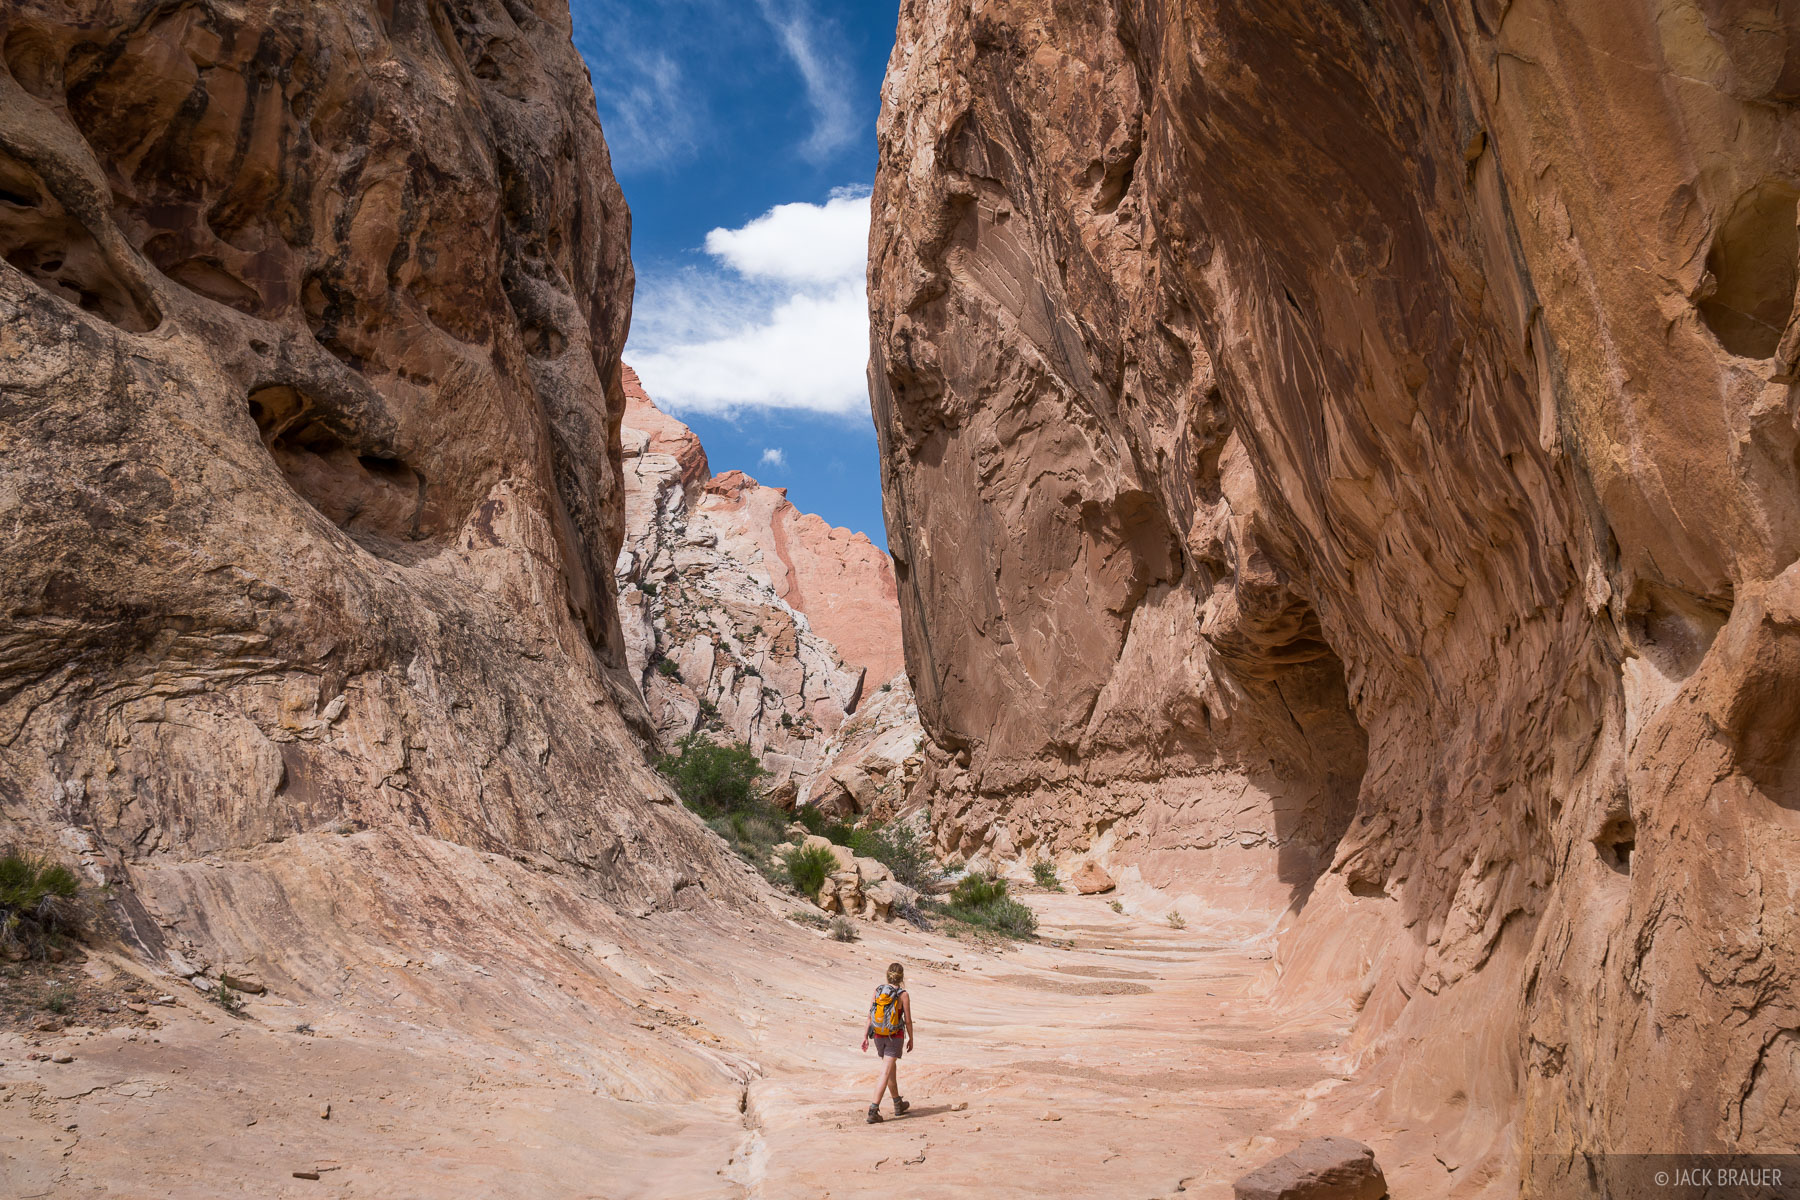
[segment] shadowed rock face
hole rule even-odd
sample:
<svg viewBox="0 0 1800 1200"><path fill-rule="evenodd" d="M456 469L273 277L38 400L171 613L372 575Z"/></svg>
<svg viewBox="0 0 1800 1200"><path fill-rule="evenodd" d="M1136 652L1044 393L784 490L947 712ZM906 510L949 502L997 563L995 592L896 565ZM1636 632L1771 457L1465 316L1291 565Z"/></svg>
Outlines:
<svg viewBox="0 0 1800 1200"><path fill-rule="evenodd" d="M874 399L911 676L933 741L926 772L944 839L1004 852L1098 848L1175 887L1241 885L1247 905L1302 901L1283 948L1283 989L1296 996L1354 984L1369 1080L1387 1088L1362 1119L1410 1129L1453 1171L1447 1187L1587 1191L1581 1152L1782 1148L1799 1139L1794 889L1800 885L1795 703L1800 505L1795 416L1795 76L1800 27L1725 4L1356 4L908 0L885 90L871 260Z"/></svg>
<svg viewBox="0 0 1800 1200"><path fill-rule="evenodd" d="M25 0L0 17L0 459L0 799L9 836L62 840L126 890L137 936L159 951L159 924L178 927L191 962L216 961L229 922L233 954L253 963L275 930L334 923L427 837L571 873L575 886L631 911L735 893L715 843L678 811L644 761L642 703L627 675L611 571L623 532L617 428L624 405L617 366L630 306L629 223L561 2L388 0L357 4ZM241 906L194 881L205 856L324 872L351 830L370 830L331 912L311 893L264 885ZM442 936L480 914L422 887L417 901Z"/></svg>

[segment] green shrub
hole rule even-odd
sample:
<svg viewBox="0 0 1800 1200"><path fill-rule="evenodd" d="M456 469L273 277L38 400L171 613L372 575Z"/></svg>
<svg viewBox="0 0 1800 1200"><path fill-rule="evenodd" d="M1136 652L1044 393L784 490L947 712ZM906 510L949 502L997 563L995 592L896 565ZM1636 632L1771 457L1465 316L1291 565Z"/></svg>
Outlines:
<svg viewBox="0 0 1800 1200"><path fill-rule="evenodd" d="M208 998L231 1015L240 1015L244 1008L244 1002L240 994L222 979L217 986L206 994Z"/></svg>
<svg viewBox="0 0 1800 1200"><path fill-rule="evenodd" d="M1109 901L1109 906L1113 912L1122 914L1124 911L1122 903L1117 900Z"/></svg>
<svg viewBox="0 0 1800 1200"><path fill-rule="evenodd" d="M1166 920L1170 927L1176 929L1184 929L1187 924L1185 918L1179 911L1171 910L1167 915Z"/></svg>
<svg viewBox="0 0 1800 1200"><path fill-rule="evenodd" d="M1007 895L1005 881L970 875L959 881L942 910L946 916L971 926L1009 937L1028 938L1035 934L1037 924L1035 916L1028 907Z"/></svg>
<svg viewBox="0 0 1800 1200"><path fill-rule="evenodd" d="M796 809L795 817L811 833L841 845L850 845L850 840L854 831L850 826L829 816L816 806L806 805Z"/></svg>
<svg viewBox="0 0 1800 1200"><path fill-rule="evenodd" d="M761 806L756 786L767 773L746 744L719 745L698 733L689 733L678 742L678 754L660 758L656 768L669 780L685 804L705 816L717 816L737 812L749 812Z"/></svg>
<svg viewBox="0 0 1800 1200"><path fill-rule="evenodd" d="M0 907L25 914L39 907L47 897L72 898L79 892L79 880L69 868L42 858L16 852L7 852L0 860Z"/></svg>
<svg viewBox="0 0 1800 1200"><path fill-rule="evenodd" d="M797 891L808 896L817 896L827 877L837 869L837 859L829 849L815 845L810 847L799 847L788 853L784 862L789 880Z"/></svg>
<svg viewBox="0 0 1800 1200"><path fill-rule="evenodd" d="M656 666L657 672L664 677L674 679L678 681L682 678L679 666L674 660L667 658L658 659Z"/></svg>
<svg viewBox="0 0 1800 1200"><path fill-rule="evenodd" d="M71 869L42 857L10 850L0 855L0 945L21 946L32 956L45 956L52 944L66 935L79 936L85 924L85 910L79 901L80 881Z"/></svg>
<svg viewBox="0 0 1800 1200"><path fill-rule="evenodd" d="M1007 897L1006 880L975 875L967 875L957 883L952 891L949 902L950 906L972 909L982 907Z"/></svg>
<svg viewBox="0 0 1800 1200"><path fill-rule="evenodd" d="M784 820L779 812L759 799L750 808L721 814L707 819L707 823L733 850L747 861L772 883L783 883L783 872L771 861L773 847L783 839Z"/></svg>
<svg viewBox="0 0 1800 1200"><path fill-rule="evenodd" d="M828 926L829 921L825 914L815 909L795 910L788 914L788 919L814 928L823 929Z"/></svg>
<svg viewBox="0 0 1800 1200"><path fill-rule="evenodd" d="M658 584L653 581L643 581L638 585L641 592L648 597L655 597L658 592Z"/></svg>
<svg viewBox="0 0 1800 1200"><path fill-rule="evenodd" d="M50 992L43 1002L42 1007L50 1012L60 1015L68 1013L73 1005L75 998L74 992L65 987Z"/></svg>
<svg viewBox="0 0 1800 1200"><path fill-rule="evenodd" d="M698 707L699 713L708 727L717 727L722 724L719 709L713 701L704 698L699 700Z"/></svg>
<svg viewBox="0 0 1800 1200"><path fill-rule="evenodd" d="M1063 889L1054 866L1049 860L1039 860L1034 863L1032 868L1034 880L1037 886L1049 891L1061 892Z"/></svg>
<svg viewBox="0 0 1800 1200"><path fill-rule="evenodd" d="M909 824L895 822L871 828L850 830L846 844L859 856L873 858L887 866L899 882L920 891L930 891L941 880L941 871L931 853L929 845L922 833Z"/></svg>
<svg viewBox="0 0 1800 1200"><path fill-rule="evenodd" d="M832 917L829 927L830 936L835 940L842 942L850 942L858 940L858 931L854 923L842 914Z"/></svg>

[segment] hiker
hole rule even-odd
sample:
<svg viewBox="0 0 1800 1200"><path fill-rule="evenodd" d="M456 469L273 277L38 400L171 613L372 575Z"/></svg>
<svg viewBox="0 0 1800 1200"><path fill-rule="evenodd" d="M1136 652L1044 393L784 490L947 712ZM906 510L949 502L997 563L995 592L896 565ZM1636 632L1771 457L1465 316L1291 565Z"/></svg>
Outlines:
<svg viewBox="0 0 1800 1200"><path fill-rule="evenodd" d="M884 1094L891 1091L895 1116L904 1114L910 1106L898 1091L897 1064L902 1055L903 1029L905 1051L913 1050L913 1024L909 995L904 987L904 967L898 963L891 963L886 970L886 982L875 989L870 1008L869 1019L861 1049L866 1052L872 1038L884 1069L876 1095L868 1110L867 1123L881 1123L880 1103Z"/></svg>

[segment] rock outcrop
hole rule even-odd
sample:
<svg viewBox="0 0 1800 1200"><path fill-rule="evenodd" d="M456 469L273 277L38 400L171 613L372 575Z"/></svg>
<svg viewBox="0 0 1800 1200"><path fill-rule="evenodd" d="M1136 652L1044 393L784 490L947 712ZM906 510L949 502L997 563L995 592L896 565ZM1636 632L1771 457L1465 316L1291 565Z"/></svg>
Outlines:
<svg viewBox="0 0 1800 1200"><path fill-rule="evenodd" d="M1233 1187L1234 1200L1385 1200L1388 1194L1385 1178L1370 1147L1351 1139L1339 1137L1313 1138L1237 1180Z"/></svg>
<svg viewBox="0 0 1800 1200"><path fill-rule="evenodd" d="M877 859L856 855L853 850L807 831L804 825L796 824L788 830L792 840L774 846L771 857L772 864L780 864L795 850L824 851L832 856L836 864L813 899L819 908L828 913L857 917L872 921L892 921L906 908L917 904L920 894L911 887L896 880L892 870Z"/></svg>
<svg viewBox="0 0 1800 1200"><path fill-rule="evenodd" d="M855 637L862 658L889 664L900 656L898 616L888 558L863 536L829 528L816 516L798 513L781 489L765 487L736 470L714 478L699 440L686 425L658 410L629 365L622 373L627 404L622 427L626 534L617 567L629 665L643 689L658 734L666 746L695 730L710 730L750 744L774 775L779 795L804 795L821 760L838 751L833 736L864 700L868 678L864 665L819 631L816 620Z"/></svg>
<svg viewBox="0 0 1800 1200"><path fill-rule="evenodd" d="M646 762L647 721L628 667L612 575L624 520L617 430L625 405L617 363L630 312L629 224L563 4L517 0L389 0L376 4L20 0L0 18L0 555L0 841L52 846L111 886L122 937L173 974L211 978L226 968L287 996L340 997L387 981L391 962L488 963L424 1004L434 1020L559 1025L570 1013L519 999L519 980L551 970L586 987L595 976L523 913L539 904L586 916L741 908L753 894L740 865L679 806Z"/></svg>
<svg viewBox="0 0 1800 1200"><path fill-rule="evenodd" d="M865 697L857 711L825 744L811 782L798 799L819 806L822 811L844 820L868 816L882 823L913 812L920 802L914 787L920 776L924 735L908 679L902 673Z"/></svg>
<svg viewBox="0 0 1800 1200"><path fill-rule="evenodd" d="M1266 912L1298 907L1280 956L1287 995L1345 987L1361 1009L1354 1043L1381 1098L1360 1114L1426 1141L1458 1190L1584 1195L1609 1151L1771 1149L1800 1143L1796 925L1800 565L1795 294L1799 26L1725 3L1274 3L907 0L885 88L871 250L872 382L908 660L926 730L925 782L945 849L1090 854Z"/></svg>

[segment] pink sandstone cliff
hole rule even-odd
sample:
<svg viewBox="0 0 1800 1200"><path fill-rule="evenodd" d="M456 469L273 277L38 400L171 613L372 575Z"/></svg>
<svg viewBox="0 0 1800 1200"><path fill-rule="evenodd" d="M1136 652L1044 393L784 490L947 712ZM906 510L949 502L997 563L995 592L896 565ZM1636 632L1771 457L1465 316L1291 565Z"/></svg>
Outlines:
<svg viewBox="0 0 1800 1200"><path fill-rule="evenodd" d="M906 0L884 92L871 250L872 381L909 668L930 740L922 784L946 850L1138 867L1149 881L1272 921L1286 908L1281 987L1290 998L1346 993L1358 1007L1359 1118L1406 1130L1445 1165L1444 1194L1589 1195L1601 1152L1791 1148L1800 1142L1800 754L1800 445L1795 203L1800 191L1800 25L1734 2L1330 2Z"/></svg>

